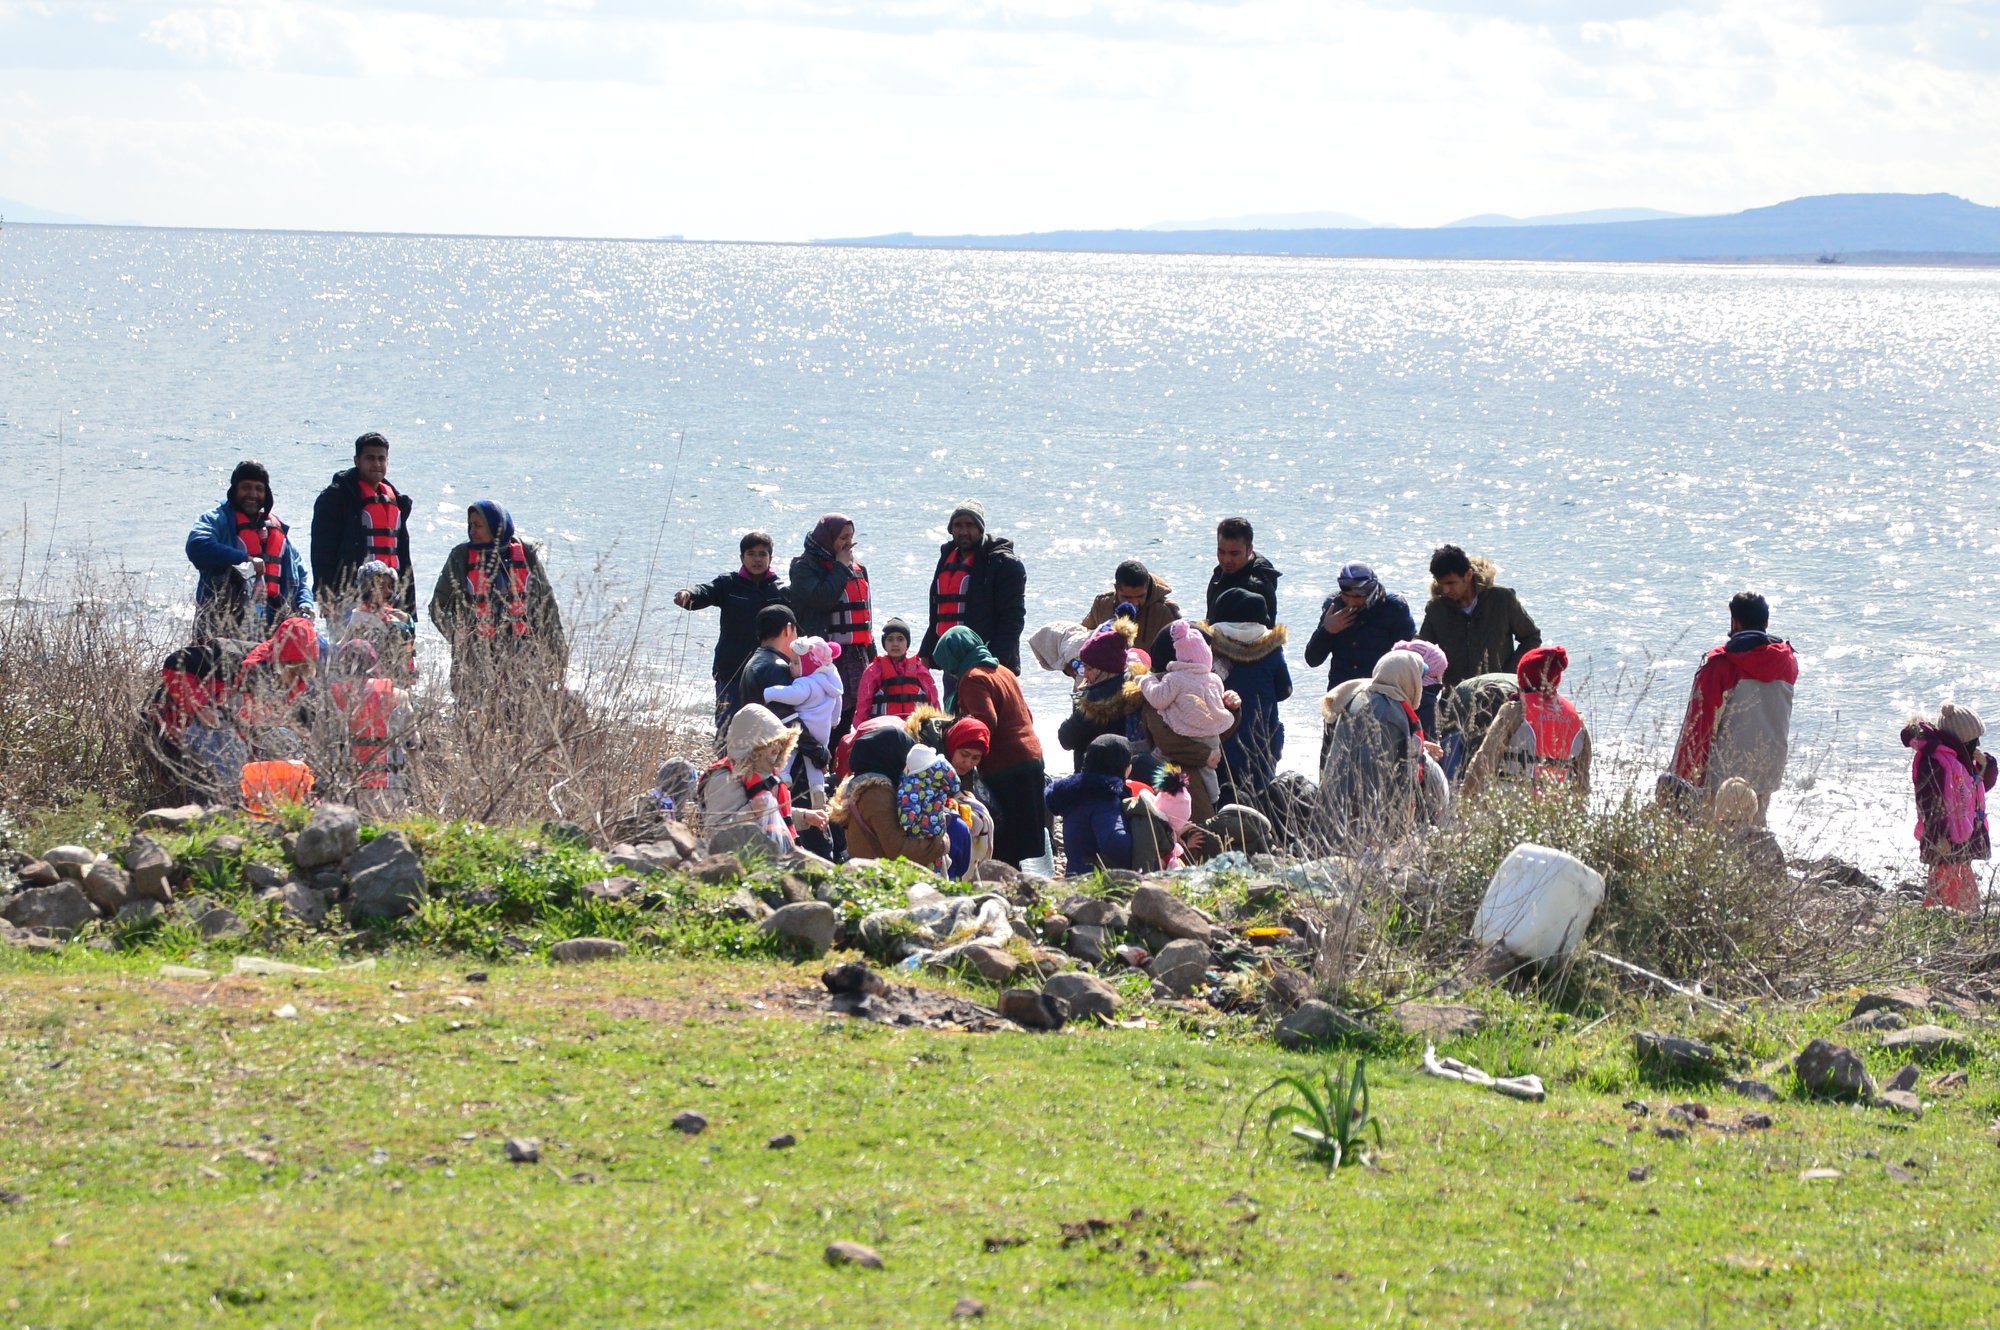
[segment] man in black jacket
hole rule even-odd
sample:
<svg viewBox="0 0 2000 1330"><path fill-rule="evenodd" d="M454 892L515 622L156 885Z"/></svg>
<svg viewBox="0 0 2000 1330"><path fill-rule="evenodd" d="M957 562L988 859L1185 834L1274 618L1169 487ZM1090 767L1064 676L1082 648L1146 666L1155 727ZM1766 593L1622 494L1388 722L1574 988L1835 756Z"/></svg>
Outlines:
<svg viewBox="0 0 2000 1330"><path fill-rule="evenodd" d="M736 684L737 708L758 703L799 731L798 751L823 770L831 768L831 754L812 734L795 721L796 707L766 699L766 689L792 684L798 672L791 648L798 635L796 618L788 605L776 604L761 609L755 618L758 645L744 664ZM799 772L798 788L803 788L803 771Z"/></svg>
<svg viewBox="0 0 2000 1330"><path fill-rule="evenodd" d="M1217 564L1207 590L1208 620L1215 620L1219 598L1230 589L1242 589L1262 597L1267 611L1266 628L1277 624L1277 583L1282 574L1269 560L1255 552L1253 527L1247 518L1234 516L1223 519L1217 526Z"/></svg>
<svg viewBox="0 0 2000 1330"><path fill-rule="evenodd" d="M311 566L315 593L329 626L359 597L355 578L361 566L371 560L383 562L397 574L398 592L393 601L414 618L416 597L408 523L413 501L387 481L389 442L381 433L368 432L356 439L353 467L336 473L315 502L311 527Z"/></svg>
<svg viewBox="0 0 2000 1330"><path fill-rule="evenodd" d="M719 633L712 661L712 677L715 685L717 734L723 734L740 704L737 693L738 676L759 645L758 615L766 606L785 603L787 588L771 568L775 542L769 534L753 530L739 540L741 566L704 584L676 592L674 603L684 610L697 611L712 608L720 609Z"/></svg>
<svg viewBox="0 0 2000 1330"><path fill-rule="evenodd" d="M1026 572L1011 540L988 535L986 509L978 500L968 500L953 510L947 527L952 539L941 546L929 596L929 625L918 653L927 662L941 636L951 628L962 624L978 634L1003 666L1018 675L1020 668L1020 640L1024 629Z"/></svg>

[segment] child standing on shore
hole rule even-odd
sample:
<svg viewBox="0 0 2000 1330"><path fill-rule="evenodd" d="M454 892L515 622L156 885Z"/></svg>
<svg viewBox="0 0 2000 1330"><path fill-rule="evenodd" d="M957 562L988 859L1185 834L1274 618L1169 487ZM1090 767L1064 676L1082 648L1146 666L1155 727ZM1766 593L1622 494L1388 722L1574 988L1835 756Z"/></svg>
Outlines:
<svg viewBox="0 0 2000 1330"><path fill-rule="evenodd" d="M939 707L939 695L930 671L921 660L910 655L911 633L908 623L893 616L884 625L879 636L882 654L869 663L858 681L854 713L857 722L882 716L907 717L921 705Z"/></svg>
<svg viewBox="0 0 2000 1330"><path fill-rule="evenodd" d="M1971 915L1980 912L1981 898L1973 862L1990 858L1991 849L1986 814L1986 793L1996 785L1995 757L1979 750L1985 727L1972 710L1946 703L1936 723L1914 718L1901 732L1902 743L1913 751L1912 772L1918 815L1915 832L1923 861L1930 869L1925 905L1949 907Z"/></svg>

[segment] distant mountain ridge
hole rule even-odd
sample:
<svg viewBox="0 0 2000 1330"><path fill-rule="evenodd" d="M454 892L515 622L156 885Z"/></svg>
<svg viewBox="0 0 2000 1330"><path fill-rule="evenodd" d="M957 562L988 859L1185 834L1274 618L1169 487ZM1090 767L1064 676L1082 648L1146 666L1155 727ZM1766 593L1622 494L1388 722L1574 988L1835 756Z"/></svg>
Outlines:
<svg viewBox="0 0 2000 1330"><path fill-rule="evenodd" d="M1372 221L1350 214L1334 212L1307 212L1284 214L1254 214L1197 221L1165 221L1151 224L1141 229L1152 231L1345 229L1368 229L1376 226Z"/></svg>
<svg viewBox="0 0 2000 1330"><path fill-rule="evenodd" d="M1689 215L1645 208L1608 208L1569 213L1542 215L1524 218L1518 218L1502 214L1482 214L1447 223L1445 227L1491 227L1596 224L1636 221L1663 220L1684 217Z"/></svg>
<svg viewBox="0 0 2000 1330"><path fill-rule="evenodd" d="M7 221L25 223L70 225L89 224L84 218L38 208L32 205L9 199L0 199L0 216Z"/></svg>
<svg viewBox="0 0 2000 1330"><path fill-rule="evenodd" d="M921 236L904 234L815 242L834 245L1152 253L1272 254L1356 257L1644 261L1837 257L1842 255L1895 254L2000 256L2000 211L1950 194L1836 194L1807 197L1726 215L1612 222L1419 228L1162 231L1055 231L1002 236Z"/></svg>

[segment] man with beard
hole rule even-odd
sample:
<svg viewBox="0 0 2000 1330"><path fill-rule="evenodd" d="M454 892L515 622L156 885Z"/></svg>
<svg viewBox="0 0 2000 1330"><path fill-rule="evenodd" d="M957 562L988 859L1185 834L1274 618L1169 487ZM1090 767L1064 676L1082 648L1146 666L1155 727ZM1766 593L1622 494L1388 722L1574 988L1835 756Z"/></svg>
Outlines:
<svg viewBox="0 0 2000 1330"><path fill-rule="evenodd" d="M274 501L267 469L260 462L245 460L233 470L226 499L195 522L186 539L185 553L199 574L196 592L197 614L214 630L206 635L264 639L280 623L294 616L312 617L316 606L301 558L289 538L289 527L272 515Z"/></svg>
<svg viewBox="0 0 2000 1330"><path fill-rule="evenodd" d="M986 510L981 502L969 499L952 511L947 528L951 539L941 547L930 591L930 622L917 655L928 662L940 638L953 627L964 625L978 634L1001 664L1018 676L1020 665L1020 643L1025 621L1025 569L1010 539L988 535Z"/></svg>

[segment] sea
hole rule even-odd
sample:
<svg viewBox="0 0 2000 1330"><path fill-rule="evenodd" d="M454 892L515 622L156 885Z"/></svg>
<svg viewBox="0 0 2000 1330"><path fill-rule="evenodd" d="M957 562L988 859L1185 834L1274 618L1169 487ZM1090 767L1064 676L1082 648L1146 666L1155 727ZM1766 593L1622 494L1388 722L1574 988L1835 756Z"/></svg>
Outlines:
<svg viewBox="0 0 2000 1330"><path fill-rule="evenodd" d="M1199 615L1220 517L1250 517L1258 550L1279 565L1294 684L1285 766L1311 769L1324 676L1303 666L1303 645L1341 563L1365 560L1421 614L1430 550L1447 541L1489 558L1573 667L1568 682L1597 735L1605 794L1649 786L1666 759L1697 661L1726 634L1729 595L1760 590L1802 659L1790 769L1773 824L1797 853L1836 853L1890 876L1915 874L1904 719L1953 699L2000 720L1993 609L2000 586L1995 464L2000 455L2000 273L1994 270L1144 256L8 225L0 239L0 540L17 596L85 565L134 573L143 612L185 617L194 587L182 540L243 457L270 467L279 513L305 537L312 499L368 429L392 439L392 479L415 498L415 558L425 593L474 499L495 498L541 541L574 616L616 623L693 721L708 714L713 616L674 610L670 591L734 568L740 531L773 531L784 563L822 512L852 516L880 617L924 618L926 586L952 507L976 497L1028 564L1029 625L1079 617L1122 559L1140 558ZM1027 692L1047 741L1068 708L1063 679L1028 667Z"/></svg>

